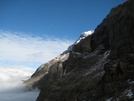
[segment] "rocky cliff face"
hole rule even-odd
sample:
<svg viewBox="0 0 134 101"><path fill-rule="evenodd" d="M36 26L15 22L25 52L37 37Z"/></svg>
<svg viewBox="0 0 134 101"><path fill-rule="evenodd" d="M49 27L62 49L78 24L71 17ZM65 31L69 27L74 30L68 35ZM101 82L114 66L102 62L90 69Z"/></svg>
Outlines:
<svg viewBox="0 0 134 101"><path fill-rule="evenodd" d="M45 64L41 65L28 81L24 82L27 84L31 84L35 87L37 87L41 90L39 95L36 101L133 101L134 99L134 0L129 0L124 3L112 9L100 25L98 25L93 34L90 35L80 40L77 44L73 44L69 49L62 54L56 58Z"/></svg>

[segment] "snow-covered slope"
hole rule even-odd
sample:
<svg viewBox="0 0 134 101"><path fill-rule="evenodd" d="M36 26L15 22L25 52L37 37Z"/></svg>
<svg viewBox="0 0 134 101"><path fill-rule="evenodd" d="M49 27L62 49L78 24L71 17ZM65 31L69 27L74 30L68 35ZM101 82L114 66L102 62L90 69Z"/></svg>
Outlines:
<svg viewBox="0 0 134 101"><path fill-rule="evenodd" d="M67 54L73 49L74 45L77 45L80 41L84 39L88 36L92 34L93 34L94 31L92 30L88 30L90 31L86 31L82 33L76 42L68 47L68 49L61 54L61 55L65 54L63 55Z"/></svg>
<svg viewBox="0 0 134 101"><path fill-rule="evenodd" d="M79 39L74 43L75 45L79 43L82 39L84 39L88 36L92 34L94 31L92 30L88 31L86 31L82 33Z"/></svg>

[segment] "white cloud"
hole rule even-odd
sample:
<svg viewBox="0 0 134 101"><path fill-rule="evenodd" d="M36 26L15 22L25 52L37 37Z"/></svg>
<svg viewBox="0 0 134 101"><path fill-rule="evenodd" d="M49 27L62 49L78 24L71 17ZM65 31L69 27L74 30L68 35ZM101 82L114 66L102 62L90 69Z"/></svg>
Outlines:
<svg viewBox="0 0 134 101"><path fill-rule="evenodd" d="M29 91L30 88L28 88L23 85L23 81L28 79L33 73L35 70L35 68L26 67L29 65L27 64L32 64L36 65L39 64L38 66L52 59L67 49L69 45L70 45L74 42L71 41L62 39L62 40L56 38L44 37L45 38L39 37L35 37L28 35L30 34L23 33L19 33L8 31L4 31L0 30L0 100L3 101L36 101L37 95L38 97L39 92L40 91L36 90Z"/></svg>
<svg viewBox="0 0 134 101"><path fill-rule="evenodd" d="M8 66L4 67L0 65L0 100L3 101L36 101L36 99L39 93L39 90L35 89L37 90L29 90L32 88L26 87L25 86L24 84L23 86L23 80L25 80L29 78L32 73L33 73L34 69L27 67L22 66L18 67L14 67Z"/></svg>
<svg viewBox="0 0 134 101"><path fill-rule="evenodd" d="M69 45L70 45L74 42L73 41L62 39L53 38L47 37L44 38L40 37L35 37L28 35L30 34L23 33L19 33L8 31L4 31L0 30L0 100L3 101L36 101L37 95L38 97L39 92L36 88L36 90L29 91L29 89L32 89L26 87L22 84L24 80L26 80L32 75L35 70L35 69L28 67L23 63L28 63L26 64L33 63L44 63L52 59L67 49ZM13 63L15 65L11 66L13 65L9 65ZM25 65L26 66L21 66L21 65Z"/></svg>
<svg viewBox="0 0 134 101"><path fill-rule="evenodd" d="M30 34L23 33L19 33L8 31L4 31L0 30L0 59L1 61L5 60L9 61L33 63L34 62L40 62L44 63L52 59L61 53L65 50L66 50L68 46L72 44L74 42L67 40L54 38L44 37L46 38L39 37L35 37L28 35Z"/></svg>

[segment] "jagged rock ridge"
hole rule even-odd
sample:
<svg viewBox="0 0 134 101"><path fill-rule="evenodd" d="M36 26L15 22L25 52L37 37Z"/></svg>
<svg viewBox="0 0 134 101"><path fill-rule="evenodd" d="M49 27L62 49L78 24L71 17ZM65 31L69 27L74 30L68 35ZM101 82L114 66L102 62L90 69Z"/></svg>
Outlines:
<svg viewBox="0 0 134 101"><path fill-rule="evenodd" d="M98 25L93 34L89 35L76 44L72 45L69 51L66 51L60 56L41 66L26 83L31 84L36 87L39 87L41 91L36 101L133 101L134 99L134 42L134 0L127 0L126 2L112 9L100 25ZM33 82L29 83L32 78L38 78ZM39 79L39 75L43 75L40 77ZM67 53L67 55L64 54Z"/></svg>
<svg viewBox="0 0 134 101"><path fill-rule="evenodd" d="M46 63L41 65L31 77L29 80L25 81L25 84L30 85L37 86L38 84L38 88L40 84L39 81L41 81L41 78L44 78L42 77L48 73L50 73L53 69L53 68L57 69L55 68L59 68L58 67L63 69L62 66L63 65L64 65L66 60L68 59L70 51L72 51L74 47L75 46L80 42L82 42L80 41L84 39L88 36L90 35L95 31L86 31L88 32L83 32L79 38L75 43L68 47L68 49L61 54L50 61ZM62 72L64 70L62 70L60 75L62 77L65 73L66 72Z"/></svg>

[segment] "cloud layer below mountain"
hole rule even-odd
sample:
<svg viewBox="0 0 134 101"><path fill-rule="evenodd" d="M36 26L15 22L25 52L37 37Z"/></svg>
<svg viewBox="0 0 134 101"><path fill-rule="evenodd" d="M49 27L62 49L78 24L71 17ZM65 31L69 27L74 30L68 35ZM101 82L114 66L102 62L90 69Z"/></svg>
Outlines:
<svg viewBox="0 0 134 101"><path fill-rule="evenodd" d="M36 99L39 93L39 90L35 89L34 90L29 86L30 87L26 87L23 83L24 80L28 79L33 72L34 70L35 72L35 70L28 67L20 66L21 67L17 67L5 66L7 67L0 66L0 100L3 101L36 101Z"/></svg>
<svg viewBox="0 0 134 101"><path fill-rule="evenodd" d="M36 99L39 93L39 90L35 89L34 90L29 87L25 87L25 85L23 85L23 81L28 79L35 71L35 69L36 68L38 68L38 66L52 59L61 53L65 50L66 50L68 46L72 44L73 42L68 40L55 38L47 37L37 37L30 35L32 34L23 33L8 31L4 31L0 30L0 100L3 101L36 101ZM32 66L28 64L34 64ZM34 68L30 68L34 66L35 68Z"/></svg>

